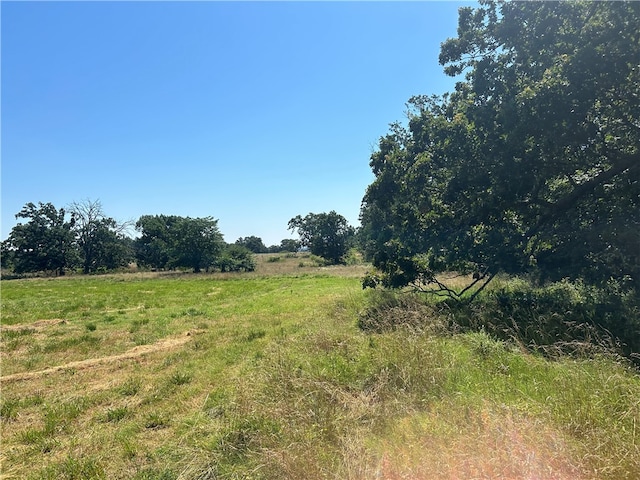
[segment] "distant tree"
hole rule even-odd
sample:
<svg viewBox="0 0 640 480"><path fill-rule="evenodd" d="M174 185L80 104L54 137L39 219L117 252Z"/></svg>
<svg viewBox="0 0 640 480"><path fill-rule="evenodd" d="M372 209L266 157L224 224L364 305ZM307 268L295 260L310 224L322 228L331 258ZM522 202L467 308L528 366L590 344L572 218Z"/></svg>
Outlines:
<svg viewBox="0 0 640 480"><path fill-rule="evenodd" d="M6 269L13 270L14 260L14 251L10 241L7 239L0 243L0 265L2 269Z"/></svg>
<svg viewBox="0 0 640 480"><path fill-rule="evenodd" d="M135 227L143 233L136 243L137 260L142 264L158 268L170 268L183 267L192 268L196 273L215 265L224 247L223 238L217 227L217 221L211 217L199 218L160 215L156 216L141 216Z"/></svg>
<svg viewBox="0 0 640 480"><path fill-rule="evenodd" d="M345 218L334 211L318 214L310 213L303 218L299 215L291 219L288 224L289 230L297 230L300 237L301 246L309 248L312 254L322 257L330 262L335 264L342 263L353 239L355 232L354 228L350 226Z"/></svg>
<svg viewBox="0 0 640 480"><path fill-rule="evenodd" d="M280 244L272 245L268 247L267 252L268 253L292 252L291 253L299 251L301 247L300 241L293 239L283 239Z"/></svg>
<svg viewBox="0 0 640 480"><path fill-rule="evenodd" d="M177 229L176 225L181 221L181 217L176 216L156 215L142 215L136 223L135 228L142 233L135 241L135 254L137 263L141 266L157 269L169 268L169 263L175 248L175 235L173 232Z"/></svg>
<svg viewBox="0 0 640 480"><path fill-rule="evenodd" d="M266 253L268 250L260 237L252 236L247 237L240 237L234 244L245 247L249 250L254 253Z"/></svg>
<svg viewBox="0 0 640 480"><path fill-rule="evenodd" d="M207 269L213 265L224 247L223 237L217 226L217 221L211 217L199 218L184 217L179 221L175 232L174 243L175 247L170 262L173 266L180 266L192 268L196 274L203 269Z"/></svg>
<svg viewBox="0 0 640 480"><path fill-rule="evenodd" d="M223 272L254 271L256 266L253 252L246 247L236 244L232 244L226 246L219 258L216 262L216 266Z"/></svg>
<svg viewBox="0 0 640 480"><path fill-rule="evenodd" d="M300 241L293 239L283 239L279 247L279 251L284 252L296 252L300 250L301 246L301 245Z"/></svg>
<svg viewBox="0 0 640 480"><path fill-rule="evenodd" d="M8 238L2 245L3 266L5 266L5 257L10 263L16 273L47 271L53 271L60 275L64 275L66 268L72 265L75 253L74 235L72 229L74 224L73 220L66 220L66 211L62 208L58 210L50 203L43 204L39 201L38 205L27 203L15 217L19 219L28 219L27 223L18 223L12 230Z"/></svg>
<svg viewBox="0 0 640 480"><path fill-rule="evenodd" d="M128 223L120 224L113 219L105 215L99 200L86 200L81 202L71 202L70 208L76 240L80 255L83 273L87 274L101 270L108 270L127 265L133 258L133 253L130 242L125 234Z"/></svg>

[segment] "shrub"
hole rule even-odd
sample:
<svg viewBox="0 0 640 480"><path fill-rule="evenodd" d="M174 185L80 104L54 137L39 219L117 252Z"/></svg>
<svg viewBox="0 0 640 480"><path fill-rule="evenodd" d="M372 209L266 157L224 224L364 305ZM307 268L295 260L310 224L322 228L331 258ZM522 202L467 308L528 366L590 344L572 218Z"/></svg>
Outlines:
<svg viewBox="0 0 640 480"><path fill-rule="evenodd" d="M589 286L581 282L561 281L541 287L534 287L528 282L521 279L514 279L495 289L484 292L471 304L447 302L456 323L474 330L483 329L500 338L510 338L530 348L548 353L555 351L576 353L597 350L615 351L638 361L640 350L640 338L639 301L634 292L624 291L614 282L602 287Z"/></svg>
<svg viewBox="0 0 640 480"><path fill-rule="evenodd" d="M256 262L253 253L247 248L235 244L227 246L222 255L217 262L217 267L223 272L254 271L256 267Z"/></svg>
<svg viewBox="0 0 640 480"><path fill-rule="evenodd" d="M634 291L624 290L617 282L611 282L604 287L597 287L580 282L562 281L535 288L528 280L515 278L504 282L493 288L483 291L473 302L450 300L431 302L418 294L402 293L387 290L373 291L367 308L359 314L358 324L361 329L377 333L394 330L402 326L414 329L483 331L499 339L512 340L524 347L550 355L563 353L584 354L599 352L622 354L640 365L640 300Z"/></svg>

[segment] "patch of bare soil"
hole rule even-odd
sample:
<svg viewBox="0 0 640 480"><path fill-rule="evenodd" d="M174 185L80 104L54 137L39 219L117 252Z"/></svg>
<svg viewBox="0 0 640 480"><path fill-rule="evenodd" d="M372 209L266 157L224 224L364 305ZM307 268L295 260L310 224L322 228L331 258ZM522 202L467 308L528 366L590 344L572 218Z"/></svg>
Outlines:
<svg viewBox="0 0 640 480"><path fill-rule="evenodd" d="M90 368L99 365L110 364L125 360L134 359L156 351L171 349L185 344L190 341L193 332L188 332L180 336L167 338L152 344L137 346L121 354L103 357L94 358L71 362L65 364L47 368L42 370L12 374L0 377L0 382L12 382L31 379L59 372L70 370L80 370Z"/></svg>

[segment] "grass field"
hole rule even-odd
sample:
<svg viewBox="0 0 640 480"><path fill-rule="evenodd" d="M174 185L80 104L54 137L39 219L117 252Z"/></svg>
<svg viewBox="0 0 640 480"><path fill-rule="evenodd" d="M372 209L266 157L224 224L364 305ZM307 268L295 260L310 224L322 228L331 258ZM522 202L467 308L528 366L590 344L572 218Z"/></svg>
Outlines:
<svg viewBox="0 0 640 480"><path fill-rule="evenodd" d="M238 274L145 273L2 281L1 405L2 449L1 479L229 479L234 478L343 479L468 479L473 478L546 479L640 479L640 378L630 368L607 357L546 359L480 333L457 334L440 329L436 318L424 328L402 328L385 333L365 333L358 328L358 317L377 296L359 285L365 266L319 267L310 256L260 256L257 272Z"/></svg>

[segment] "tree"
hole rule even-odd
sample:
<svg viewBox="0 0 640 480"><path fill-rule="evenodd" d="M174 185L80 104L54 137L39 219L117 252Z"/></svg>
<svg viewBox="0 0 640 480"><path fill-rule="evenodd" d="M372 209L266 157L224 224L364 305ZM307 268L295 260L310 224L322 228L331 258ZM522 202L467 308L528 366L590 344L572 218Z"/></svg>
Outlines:
<svg viewBox="0 0 640 480"><path fill-rule="evenodd" d="M301 244L300 246L300 241L293 239L283 239L280 244L279 249L278 251L285 252L296 252L300 250Z"/></svg>
<svg viewBox="0 0 640 480"><path fill-rule="evenodd" d="M58 210L50 203L44 204L40 202L36 205L30 202L25 205L16 217L30 220L26 224L19 223L13 228L8 238L3 244L3 267L5 263L5 256L8 256L16 273L47 271L53 271L60 275L64 275L65 269L73 263L75 250L74 243L74 236L72 230L74 220L66 220L67 214L63 208Z"/></svg>
<svg viewBox="0 0 640 480"><path fill-rule="evenodd" d="M267 253L274 253L287 252L294 253L299 251L301 247L300 241L293 239L283 239L280 244L271 245L267 249Z"/></svg>
<svg viewBox="0 0 640 480"><path fill-rule="evenodd" d="M149 267L156 269L163 269L168 267L175 248L174 236L173 232L176 228L176 225L182 218L177 216L155 215L142 215L136 223L135 228L141 232L141 236L135 240L135 250L136 260L139 265Z"/></svg>
<svg viewBox="0 0 640 480"><path fill-rule="evenodd" d="M640 109L640 3L631 2L488 2L460 9L458 36L443 43L439 60L450 76L466 72L465 80L458 83L454 93L440 97L413 97L409 102L409 128L394 124L370 159L375 179L363 198L361 217L365 251L383 275L367 281L392 286L435 284L435 273L445 270L473 271L483 284L499 272L538 274L540 279L581 278L591 282L604 282L611 278L634 283L640 277L640 158L640 126L637 113Z"/></svg>
<svg viewBox="0 0 640 480"><path fill-rule="evenodd" d="M14 250L10 241L7 239L0 243L0 265L2 269L6 269L13 270L14 260Z"/></svg>
<svg viewBox="0 0 640 480"><path fill-rule="evenodd" d="M137 260L142 264L151 266L155 268L168 268L183 267L192 268L196 273L209 268L215 264L224 246L223 238L217 227L217 221L211 217L199 218L160 215L156 216L141 216L135 227L143 233L136 243Z"/></svg>
<svg viewBox="0 0 640 480"><path fill-rule="evenodd" d="M237 244L234 244L226 246L218 260L216 262L216 266L223 272L236 272L243 271L247 272L254 271L256 266L254 256L252 251L245 247Z"/></svg>
<svg viewBox="0 0 640 480"><path fill-rule="evenodd" d="M265 253L269 250L264 244L260 237L253 236L245 237L244 238L240 237L234 244L245 247L249 250L254 253Z"/></svg>
<svg viewBox="0 0 640 480"><path fill-rule="evenodd" d="M317 214L310 213L303 218L299 215L291 219L288 224L289 230L297 230L300 237L300 242L303 247L308 247L312 254L320 256L335 264L344 262L343 258L347 252L355 233L354 228L350 226L345 218L334 211Z"/></svg>
<svg viewBox="0 0 640 480"><path fill-rule="evenodd" d="M187 217L181 219L178 223L174 238L175 246L170 263L174 266L182 266L192 268L196 274L204 268L207 269L214 264L224 246L223 236L219 231L217 225L217 221L211 217L199 218L193 218Z"/></svg>
<svg viewBox="0 0 640 480"><path fill-rule="evenodd" d="M128 223L119 223L104 214L100 200L86 200L81 202L72 202L70 208L76 240L81 257L82 269L85 274L94 272L104 269L109 270L124 266L133 259L133 254L130 243L125 234Z"/></svg>

